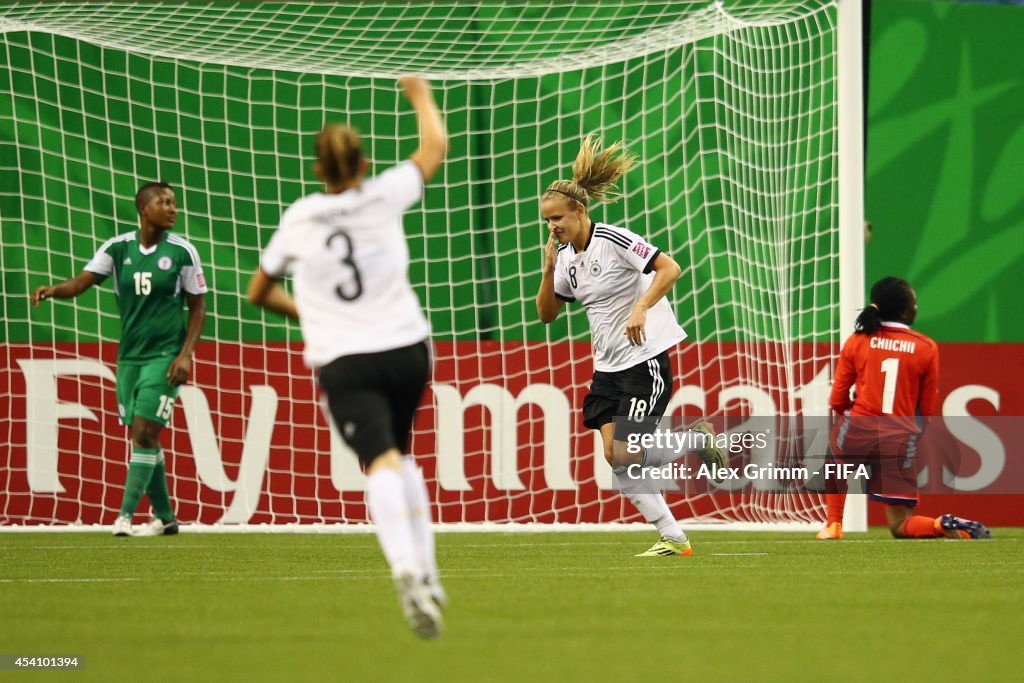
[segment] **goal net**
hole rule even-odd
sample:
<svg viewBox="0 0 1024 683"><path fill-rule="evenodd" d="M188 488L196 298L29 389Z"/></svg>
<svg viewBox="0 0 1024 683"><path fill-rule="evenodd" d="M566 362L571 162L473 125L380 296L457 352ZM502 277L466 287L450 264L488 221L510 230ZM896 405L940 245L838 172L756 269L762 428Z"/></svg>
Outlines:
<svg viewBox="0 0 1024 683"><path fill-rule="evenodd" d="M624 179L622 201L593 208L595 219L628 227L676 258L684 272L670 297L689 340L672 353L676 379L670 412L684 417L825 415L830 366L839 347L836 9L834 0L759 2L568 2L520 0L478 3L446 2L234 3L17 3L0 6L0 187L3 329L0 384L0 525L111 523L119 507L129 448L117 416L114 383L119 321L108 282L74 299L29 306L28 292L77 274L105 239L138 227L132 196L142 183L161 179L175 186L181 211L175 230L197 246L210 288L207 323L193 370L163 438L173 500L184 523L298 525L365 522L364 480L354 457L332 433L318 408L313 374L302 365L299 328L249 305L241 293L285 206L319 187L312 171L312 137L327 122L345 121L359 130L376 173L407 157L416 146L416 118L397 90L396 77L411 72L431 79L450 134L450 157L404 222L412 258L410 277L432 324L436 355L433 385L417 418L412 447L426 473L438 520L447 523L622 523L641 519L615 490L596 435L581 426L580 410L592 373L587 316L572 305L549 327L538 322L534 305L546 232L539 215L538 199L549 182L566 176L584 135L595 131L607 141L623 140L641 161ZM667 495L679 519L720 523L819 523L821 498L798 484L782 492L731 483ZM779 465L800 462L805 447L781 436L761 458Z"/></svg>

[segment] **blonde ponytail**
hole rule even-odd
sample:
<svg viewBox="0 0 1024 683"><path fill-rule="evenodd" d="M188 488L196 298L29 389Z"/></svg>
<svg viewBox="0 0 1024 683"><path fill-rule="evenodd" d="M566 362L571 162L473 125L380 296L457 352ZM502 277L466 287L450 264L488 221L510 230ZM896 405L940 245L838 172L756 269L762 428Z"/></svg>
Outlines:
<svg viewBox="0 0 1024 683"><path fill-rule="evenodd" d="M636 164L637 156L625 151L621 142L617 142L604 149L602 139L591 133L584 140L572 168L573 180L558 180L549 185L545 193L555 193L563 195L584 206L588 206L591 201L613 202L621 195L616 190L617 181Z"/></svg>
<svg viewBox="0 0 1024 683"><path fill-rule="evenodd" d="M329 185L336 185L350 182L358 176L363 156L361 141L356 131L346 126L338 124L327 125L316 138L316 154L321 166L323 180Z"/></svg>

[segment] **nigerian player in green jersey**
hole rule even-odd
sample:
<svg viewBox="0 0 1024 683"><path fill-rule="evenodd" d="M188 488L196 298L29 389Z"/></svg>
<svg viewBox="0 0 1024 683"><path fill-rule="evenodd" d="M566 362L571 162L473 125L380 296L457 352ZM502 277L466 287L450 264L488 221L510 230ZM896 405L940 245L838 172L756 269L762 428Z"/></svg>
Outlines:
<svg viewBox="0 0 1024 683"><path fill-rule="evenodd" d="M115 536L133 536L132 518L144 492L148 495L155 517L139 531L139 535L170 535L179 531L169 496L163 453L158 435L170 420L180 385L188 381L192 368L192 356L203 328L206 312L204 295L207 289L197 251L187 240L170 232L178 216L175 194L167 183L148 183L138 190L135 200L140 217L140 229L107 240L78 276L55 285L38 287L32 295L32 305L49 298L73 298L111 276L122 325L117 364L117 401L121 421L131 429L132 449L122 507L112 530ZM189 311L186 325L182 305L187 302Z"/></svg>

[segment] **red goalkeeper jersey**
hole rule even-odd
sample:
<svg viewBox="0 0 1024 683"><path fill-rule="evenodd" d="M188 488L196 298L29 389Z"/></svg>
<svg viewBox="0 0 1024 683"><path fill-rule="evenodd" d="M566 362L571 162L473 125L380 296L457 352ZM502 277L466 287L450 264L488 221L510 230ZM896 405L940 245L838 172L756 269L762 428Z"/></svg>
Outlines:
<svg viewBox="0 0 1024 683"><path fill-rule="evenodd" d="M853 334L845 342L840 355L830 397L830 406L837 412L858 416L937 416L939 357L937 344L926 336L912 330L905 324L884 321L881 328L873 334ZM851 401L849 391L855 385L855 398Z"/></svg>

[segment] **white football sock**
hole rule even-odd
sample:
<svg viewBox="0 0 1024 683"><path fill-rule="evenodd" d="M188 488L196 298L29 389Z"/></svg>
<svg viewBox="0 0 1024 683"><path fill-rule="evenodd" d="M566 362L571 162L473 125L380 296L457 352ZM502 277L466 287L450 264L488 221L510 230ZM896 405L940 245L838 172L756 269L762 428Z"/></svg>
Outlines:
<svg viewBox="0 0 1024 683"><path fill-rule="evenodd" d="M622 492L643 516L645 520L655 525L661 536L665 537L677 542L685 542L687 537L672 514L662 493L648 484L642 485L636 480L628 477L625 468L615 471L615 475L619 482Z"/></svg>
<svg viewBox="0 0 1024 683"><path fill-rule="evenodd" d="M410 525L415 555L420 572L429 579L436 579L438 575L436 561L431 509L428 492L421 469L416 465L412 457L403 457L400 471L404 487L404 495L410 511Z"/></svg>
<svg viewBox="0 0 1024 683"><path fill-rule="evenodd" d="M407 573L416 573L416 562L413 538L410 521L410 509L406 499L402 478L398 471L381 466L366 478L366 501L371 519L375 525L377 536L385 556L395 576Z"/></svg>

